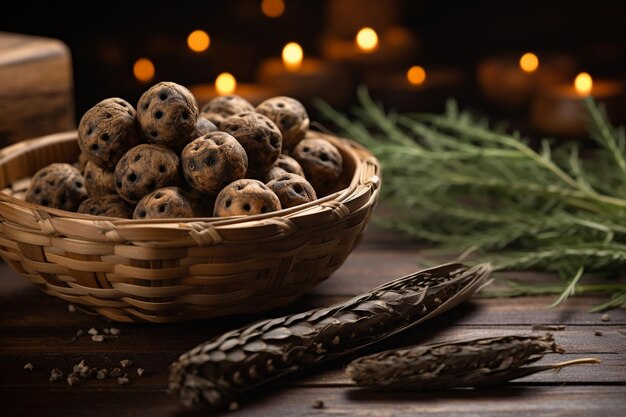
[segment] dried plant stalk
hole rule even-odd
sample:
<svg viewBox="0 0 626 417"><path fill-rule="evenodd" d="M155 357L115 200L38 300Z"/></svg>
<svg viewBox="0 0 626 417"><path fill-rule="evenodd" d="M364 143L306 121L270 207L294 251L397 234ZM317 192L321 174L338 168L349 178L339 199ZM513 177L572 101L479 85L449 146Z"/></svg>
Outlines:
<svg viewBox="0 0 626 417"><path fill-rule="evenodd" d="M397 279L344 302L328 307L269 320L265 320L227 333L201 345L184 354L171 366L170 390L180 390L181 402L188 406L204 404L215 407L225 406L245 392L261 384L287 374L343 355L395 334L443 312L455 306L468 298L485 283L492 270L491 264L483 264L470 268L460 264L448 264L419 272Z"/></svg>
<svg viewBox="0 0 626 417"><path fill-rule="evenodd" d="M563 349L556 344L551 333L543 336L510 336L487 338L458 342L448 342L397 350L391 350L362 357L350 363L346 370L349 377L359 385L378 390L402 390L447 389L462 387L474 387L498 384L549 369L559 369L565 366L581 363L600 363L597 358L580 359L554 364L534 366L526 366L542 358L546 352L564 353Z"/></svg>

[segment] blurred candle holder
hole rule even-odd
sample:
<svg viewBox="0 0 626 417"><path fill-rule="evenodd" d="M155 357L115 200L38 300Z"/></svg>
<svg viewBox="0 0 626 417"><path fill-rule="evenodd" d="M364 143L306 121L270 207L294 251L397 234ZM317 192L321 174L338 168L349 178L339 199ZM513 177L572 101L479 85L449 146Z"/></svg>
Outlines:
<svg viewBox="0 0 626 417"><path fill-rule="evenodd" d="M388 106L400 111L443 111L447 99L459 95L465 78L462 70L454 68L426 68L416 65L409 68L404 73L384 73L374 72L368 73L365 79L371 96Z"/></svg>
<svg viewBox="0 0 626 417"><path fill-rule="evenodd" d="M335 106L345 105L351 99L353 88L349 73L341 64L327 62L314 58L305 57L301 47L296 43L291 42L284 47L282 54L282 59L276 58L269 58L262 61L258 70L257 79L260 84L269 86L278 92L278 94L290 96L308 103L312 98L318 97Z"/></svg>
<svg viewBox="0 0 626 417"><path fill-rule="evenodd" d="M418 50L419 43L415 34L403 27L393 26L381 34L368 27L363 28L351 39L340 38L329 35L322 39L322 54L325 59L334 62L346 63L358 69L377 68L391 68L407 64L414 59Z"/></svg>
<svg viewBox="0 0 626 417"><path fill-rule="evenodd" d="M485 96L494 103L511 108L519 108L529 103L532 96L536 93L550 86L561 84L572 78L575 73L575 63L573 59L565 55L536 54L528 52L522 55L505 54L487 58L480 63L477 70L477 80L480 87Z"/></svg>
<svg viewBox="0 0 626 417"><path fill-rule="evenodd" d="M586 135L587 129L588 117L584 103L585 98L590 96L605 106L608 115L612 123L623 123L625 118L623 109L626 105L626 90L624 82L613 80L593 79L588 73L580 73L572 83L559 85L550 87L540 92L533 101L531 112L531 126L539 133L545 135L552 135L562 137L581 137Z"/></svg>
<svg viewBox="0 0 626 417"><path fill-rule="evenodd" d="M190 86L189 89L196 98L200 107L212 99L219 96L234 94L241 96L255 106L267 99L278 95L277 91L273 88L251 83L239 83L233 75L229 73L222 73L216 79L214 84L202 84Z"/></svg>

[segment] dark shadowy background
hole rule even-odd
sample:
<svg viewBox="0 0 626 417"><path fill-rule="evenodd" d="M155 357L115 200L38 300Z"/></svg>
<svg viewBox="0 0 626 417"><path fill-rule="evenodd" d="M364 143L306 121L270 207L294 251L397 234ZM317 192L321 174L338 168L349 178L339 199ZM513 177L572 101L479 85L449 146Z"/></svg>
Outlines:
<svg viewBox="0 0 626 417"><path fill-rule="evenodd" d="M279 56L282 47L287 41L298 40L309 56L319 55L319 41L327 29L326 1L286 0L286 11L280 18L269 19L260 12L260 0L183 2L163 1L141 2L82 2L80 8L68 2L0 2L0 30L59 38L68 45L73 55L77 120L86 109L105 97L122 96L134 104L146 86L134 80L131 67L138 57L149 56L157 67L154 81L169 80L187 85L213 81L218 72L227 71L234 72L240 81L252 82L259 62L268 56ZM452 65L467 72L466 83L475 83L473 75L478 62L485 57L500 52L549 51L562 52L573 55L580 66L599 76L622 77L626 74L626 1L531 1L509 2L490 0L460 2L444 0L400 1L401 12L398 23L413 30L419 37L422 47L414 62L424 65ZM186 37L193 29L203 29L211 35L211 46L204 54L193 53L186 47ZM460 103L481 107L481 98L474 87L459 92ZM386 2L381 0L378 7L386 7Z"/></svg>

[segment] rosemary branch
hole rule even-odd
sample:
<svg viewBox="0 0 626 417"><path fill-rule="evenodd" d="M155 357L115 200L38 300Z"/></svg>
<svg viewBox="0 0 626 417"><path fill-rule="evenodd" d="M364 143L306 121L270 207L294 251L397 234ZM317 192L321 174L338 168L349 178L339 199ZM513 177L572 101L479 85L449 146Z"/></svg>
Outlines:
<svg viewBox="0 0 626 417"><path fill-rule="evenodd" d="M460 111L454 102L449 102L445 114L400 114L387 110L370 98L366 90L362 87L358 92L360 106L348 117L324 103L318 103L319 110L345 134L367 146L380 159L385 175L382 197L396 210L390 218L378 219L379 223L449 249L472 252L481 261L492 261L499 270L545 270L559 273L563 280L556 295L555 306L573 295L588 292L587 275L600 272L613 277L619 283L602 286L611 299L597 308L609 308L626 305L626 284L620 274L626 265L626 129L611 126L603 109L591 99L585 101L589 115L589 135L598 144L589 157L582 159L576 142L554 146L545 138L537 150L517 132L508 133L467 112Z"/></svg>

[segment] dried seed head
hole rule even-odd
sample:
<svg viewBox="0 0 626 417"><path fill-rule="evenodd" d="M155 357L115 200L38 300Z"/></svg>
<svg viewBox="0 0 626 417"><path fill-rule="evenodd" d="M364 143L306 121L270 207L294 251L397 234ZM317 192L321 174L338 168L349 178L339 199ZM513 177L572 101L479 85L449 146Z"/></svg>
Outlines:
<svg viewBox="0 0 626 417"><path fill-rule="evenodd" d="M121 366L124 368L128 367L132 365L132 361L128 359L125 359L120 361Z"/></svg>
<svg viewBox="0 0 626 417"><path fill-rule="evenodd" d="M127 374L125 374L122 376L117 378L118 384L121 385L128 384L130 381Z"/></svg>
<svg viewBox="0 0 626 417"><path fill-rule="evenodd" d="M121 334L121 333L120 329L111 327L109 330L110 334L114 336L117 336Z"/></svg>
<svg viewBox="0 0 626 417"><path fill-rule="evenodd" d="M104 335L92 335L91 340L95 342L103 342L104 340Z"/></svg>
<svg viewBox="0 0 626 417"><path fill-rule="evenodd" d="M29 362L24 365L23 369L31 371L35 368L34 367L31 362Z"/></svg>
<svg viewBox="0 0 626 417"><path fill-rule="evenodd" d="M120 368L114 368L110 373L109 375L112 377L120 377L122 374L122 372Z"/></svg>
<svg viewBox="0 0 626 417"><path fill-rule="evenodd" d="M84 335L85 333L86 332L82 329L79 329L76 333L76 337L79 337Z"/></svg>
<svg viewBox="0 0 626 417"><path fill-rule="evenodd" d="M223 407L236 401L248 391L266 382L300 369L345 355L404 330L447 310L468 298L485 283L492 269L490 265L484 264L471 268L458 264L448 264L409 275L390 282L344 302L327 307L263 321L221 335L185 353L171 367L169 389L180 391L181 402L189 407L203 403L215 407ZM438 304L434 302L435 296L443 302Z"/></svg>
<svg viewBox="0 0 626 417"><path fill-rule="evenodd" d="M139 377L140 375L140 378L143 374L145 370L142 368L137 368L137 373Z"/></svg>
<svg viewBox="0 0 626 417"><path fill-rule="evenodd" d="M94 335L98 335L99 333L99 331L93 327L91 328L87 331L88 334L93 336Z"/></svg>
<svg viewBox="0 0 626 417"><path fill-rule="evenodd" d="M97 372L96 378L100 380L102 380L106 378L108 374L108 373L107 369L103 368Z"/></svg>

